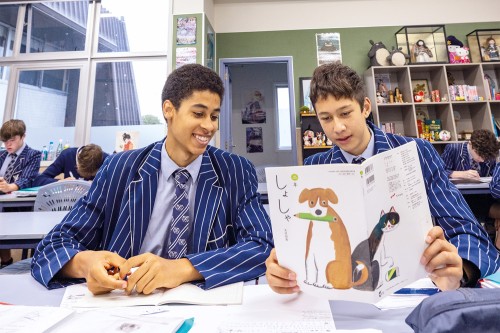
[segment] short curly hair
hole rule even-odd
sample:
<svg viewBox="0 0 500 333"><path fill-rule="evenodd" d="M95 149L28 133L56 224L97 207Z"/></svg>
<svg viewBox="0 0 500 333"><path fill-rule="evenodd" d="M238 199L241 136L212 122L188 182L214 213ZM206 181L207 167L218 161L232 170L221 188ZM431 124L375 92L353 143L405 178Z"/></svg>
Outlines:
<svg viewBox="0 0 500 333"><path fill-rule="evenodd" d="M95 144L88 144L78 149L77 154L77 170L80 176L81 176L85 179L93 179L97 173L97 172L103 163L104 154L101 147Z"/></svg>
<svg viewBox="0 0 500 333"><path fill-rule="evenodd" d="M480 129L473 131L470 141L473 150L482 158L486 161L491 161L497 159L499 155L500 144L497 139L493 132L485 129Z"/></svg>
<svg viewBox="0 0 500 333"><path fill-rule="evenodd" d="M310 97L313 107L319 99L325 99L330 95L339 100L344 98L357 101L362 110L363 108L366 95L364 83L360 76L351 68L338 62L325 64L315 68L310 85Z"/></svg>
<svg viewBox="0 0 500 333"><path fill-rule="evenodd" d="M218 95L222 103L224 91L223 83L220 77L212 70L207 67L197 64L186 64L172 72L168 77L162 91L162 106L165 101L169 100L177 110L180 106L182 100L189 98L195 91L209 91Z"/></svg>

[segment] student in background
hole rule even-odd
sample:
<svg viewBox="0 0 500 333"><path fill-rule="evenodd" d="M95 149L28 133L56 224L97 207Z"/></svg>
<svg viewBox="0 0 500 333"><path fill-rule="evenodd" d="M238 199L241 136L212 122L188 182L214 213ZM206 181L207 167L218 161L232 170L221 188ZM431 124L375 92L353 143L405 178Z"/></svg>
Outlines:
<svg viewBox="0 0 500 333"><path fill-rule="evenodd" d="M162 92L162 111L168 125L166 138L144 148L126 151L109 156L99 170L87 195L77 203L64 219L38 244L32 263L32 276L48 288L60 287L72 283L77 279L86 279L90 291L97 294L123 288L128 294L134 289L140 293L149 294L158 288L173 288L183 283L196 281L205 289L253 279L265 273L265 261L273 245L269 218L260 202L256 172L251 162L244 158L208 145L218 129L221 102L223 95L223 83L217 73L201 65L189 64L176 69L168 77ZM133 267L139 268L124 280Z"/></svg>
<svg viewBox="0 0 500 333"><path fill-rule="evenodd" d="M500 144L492 131L484 129L474 130L471 136L471 141L460 143L447 144L441 156L445 165L446 172L450 178L467 179L477 179L480 177L491 177L499 154Z"/></svg>
<svg viewBox="0 0 500 333"><path fill-rule="evenodd" d="M40 167L41 156L41 152L30 148L25 142L26 124L21 120L13 119L4 123L0 129L0 138L3 142L6 149L0 152L0 192L7 193L32 186L32 182L37 175ZM13 260L11 256L10 250L0 250L1 267L11 264Z"/></svg>
<svg viewBox="0 0 500 333"><path fill-rule="evenodd" d="M470 141L461 143L447 144L441 156L445 165L446 172L451 179L462 179L479 180L480 177L491 177L499 154L500 144L493 132L485 129L480 129L473 131ZM480 221L484 221L486 229L488 230L492 239L494 239L496 229L493 222L489 217L490 208L495 201L490 194L470 194L464 196L465 199L475 216Z"/></svg>
<svg viewBox="0 0 500 333"><path fill-rule="evenodd" d="M368 158L374 155L399 146L411 141L416 141L431 213L437 225L430 230L425 240L428 245L421 258L420 262L425 268L433 282L442 290L452 290L462 286L475 286L479 278L495 272L500 266L500 254L494 247L481 225L477 222L457 188L450 183L441 158L429 142L421 139L410 138L383 132L367 119L371 112L371 101L366 95L363 81L356 72L344 65L337 63L319 66L314 72L310 87L310 97L324 132L333 142L334 146L329 151L313 155L304 161L305 165L337 163L350 163L359 158ZM267 269L266 276L269 284L273 290L279 293L293 293L299 291L295 273L279 265L274 249L266 262Z"/></svg>
<svg viewBox="0 0 500 333"><path fill-rule="evenodd" d="M82 179L83 180L93 180L98 170L101 166L108 154L103 152L100 146L93 144L89 144L78 148L70 148L64 149L56 159L44 172L37 176L32 186L41 186L58 181L59 180L54 178L60 174L64 174L64 180Z"/></svg>

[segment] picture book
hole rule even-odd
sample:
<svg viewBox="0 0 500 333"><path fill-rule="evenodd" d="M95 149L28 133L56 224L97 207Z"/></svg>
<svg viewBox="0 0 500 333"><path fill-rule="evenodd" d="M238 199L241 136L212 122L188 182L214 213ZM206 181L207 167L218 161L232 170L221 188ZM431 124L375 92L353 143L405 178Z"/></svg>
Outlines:
<svg viewBox="0 0 500 333"><path fill-rule="evenodd" d="M301 291L329 299L358 301L375 303L382 298L427 275L419 261L426 246L425 237L433 225L415 141L396 148L376 155L359 164L336 164L266 168L266 175L271 222L278 260L281 265L295 271Z"/></svg>
<svg viewBox="0 0 500 333"><path fill-rule="evenodd" d="M186 283L171 289L157 289L151 294L147 295L138 293L134 291L131 295L127 295L123 290L114 290L110 293L98 295L93 295L88 289L86 283L82 284L72 285L67 287L60 307L73 308L125 307L130 306L157 305L163 305L172 303L177 304L212 305L228 305L241 304L243 295L243 282L240 282L211 289L205 290L191 283Z"/></svg>

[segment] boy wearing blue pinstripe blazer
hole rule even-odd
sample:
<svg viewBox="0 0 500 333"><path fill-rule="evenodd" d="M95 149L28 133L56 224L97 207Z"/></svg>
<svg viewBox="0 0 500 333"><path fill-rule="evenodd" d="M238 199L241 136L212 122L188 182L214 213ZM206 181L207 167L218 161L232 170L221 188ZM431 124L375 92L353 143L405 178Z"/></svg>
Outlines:
<svg viewBox="0 0 500 333"><path fill-rule="evenodd" d="M327 152L316 154L306 159L304 164L351 163L354 158L360 157L367 158L411 141L416 141L431 212L437 225L430 230L425 240L428 245L421 258L420 262L425 268L433 282L442 290L451 290L463 286L474 286L479 278L494 272L499 268L500 260L499 252L494 247L485 231L474 217L457 188L449 182L442 160L430 143L424 140L405 137L382 132L367 119L371 112L371 101L366 97L363 81L356 72L344 65L337 63L319 66L314 72L310 88L310 97L323 130L334 143L334 147ZM275 249L266 261L267 270L266 276L271 288L278 293L291 293L299 291L295 273L278 265Z"/></svg>
<svg viewBox="0 0 500 333"><path fill-rule="evenodd" d="M200 65L190 64L177 69L169 75L162 92L162 110L168 126L166 139L142 148L115 154L107 158L97 174L87 195L78 202L64 219L39 244L32 260L32 275L41 283L50 289L85 279L91 292L98 294L121 288L130 293L135 288L138 293L149 294L158 288L172 288L186 282L195 281L206 289L236 282L254 279L265 272L265 261L273 245L269 218L260 202L256 172L249 160L207 145L217 131L223 90L222 81L214 71ZM172 175L179 167L187 169L191 176L187 182L190 236L187 242L187 253L178 258L173 258L167 246L172 218L175 183Z"/></svg>

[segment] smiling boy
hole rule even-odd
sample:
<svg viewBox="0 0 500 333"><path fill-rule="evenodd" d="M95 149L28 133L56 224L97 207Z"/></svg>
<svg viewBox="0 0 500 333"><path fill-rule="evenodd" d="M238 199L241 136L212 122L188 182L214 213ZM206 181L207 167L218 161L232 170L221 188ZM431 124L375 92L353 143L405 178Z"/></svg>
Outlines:
<svg viewBox="0 0 500 333"><path fill-rule="evenodd" d="M107 158L97 175L86 197L78 202L64 219L37 247L32 264L32 275L41 283L50 288L63 286L79 278L86 279L90 291L97 294L123 288L128 294L135 288L138 292L148 294L159 288L172 288L186 282L196 281L207 288L253 279L263 274L265 270L264 262L272 247L270 224L257 192L257 177L252 164L246 159L208 145L218 129L223 89L222 81L214 71L200 65L191 64L181 67L169 75L162 92L162 110L168 126L166 139L142 148L113 155ZM125 277L133 267L138 267L126 282Z"/></svg>
<svg viewBox="0 0 500 333"><path fill-rule="evenodd" d="M489 239L485 231L474 217L457 188L449 182L442 160L429 142L383 132L367 120L371 112L371 101L366 96L363 81L356 72L344 65L336 63L320 66L315 70L311 82L311 90L310 97L324 132L335 144L329 151L311 156L305 160L304 165L339 163L352 163L356 160L366 159L374 155L394 148L414 140L416 143L431 212L436 224L428 233L425 241L428 245L421 258L420 262L425 268L433 282L442 290L451 290L463 286L474 286L479 278L495 272L499 268L500 260L499 253ZM274 249L266 262L267 269L266 276L269 284L273 290L279 293L291 293L299 291L295 273L279 265Z"/></svg>

